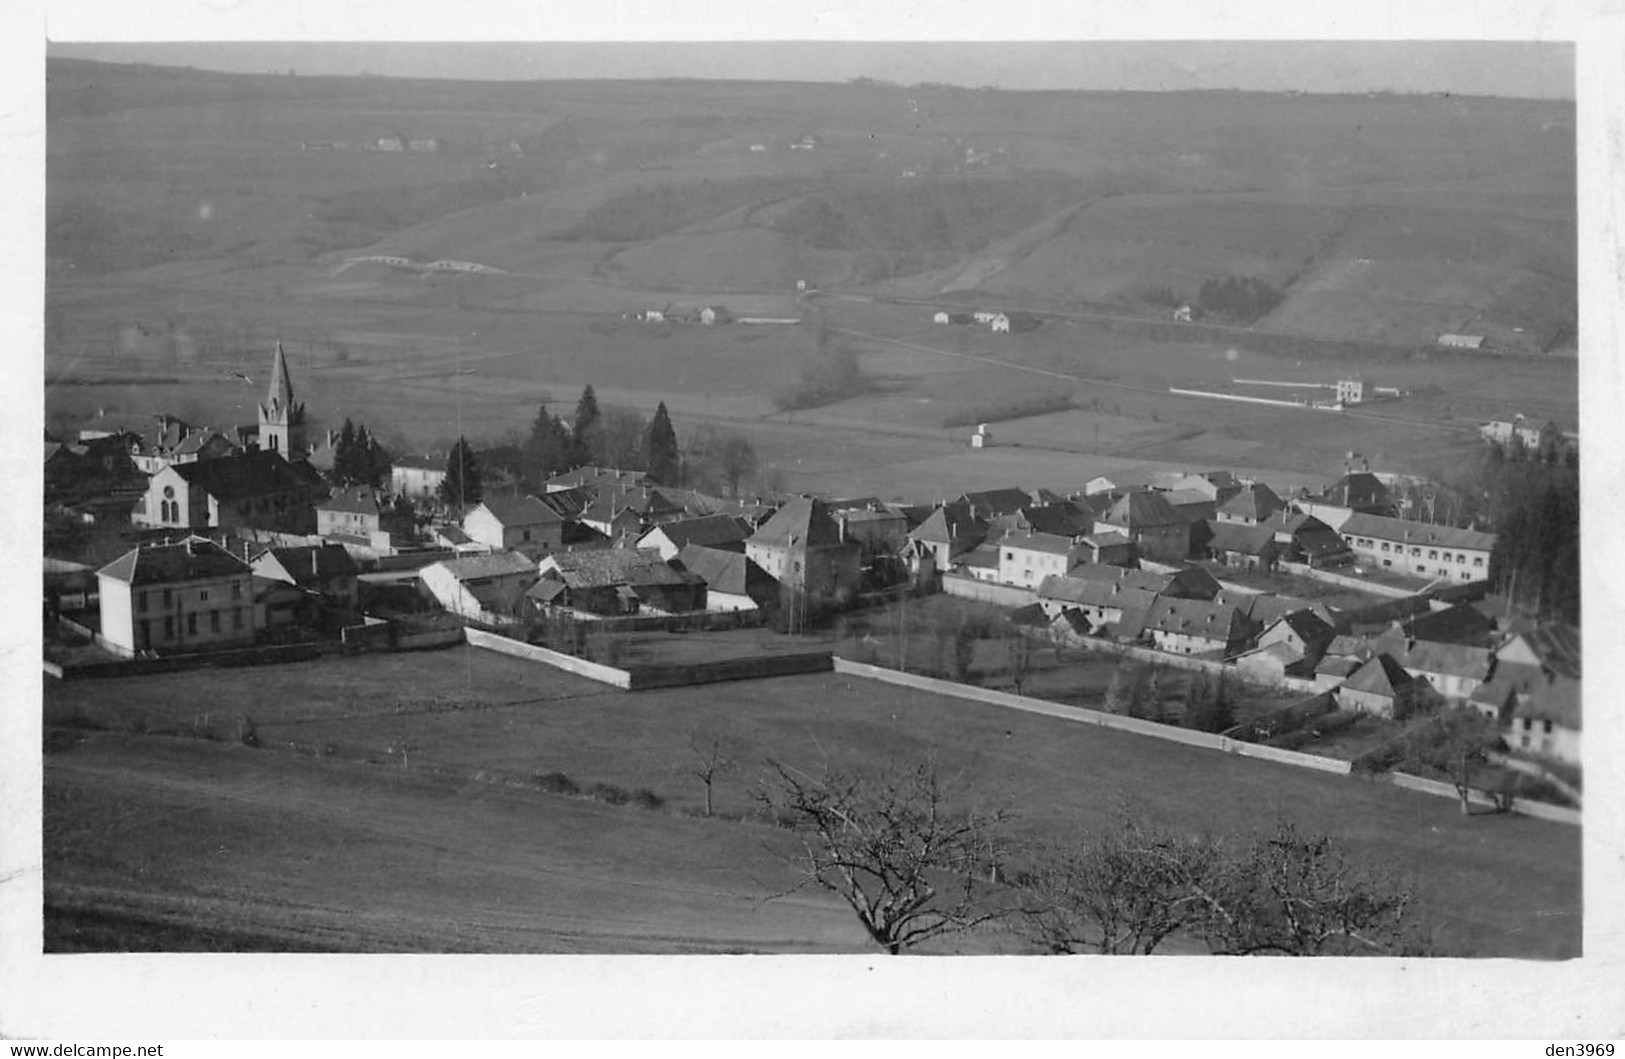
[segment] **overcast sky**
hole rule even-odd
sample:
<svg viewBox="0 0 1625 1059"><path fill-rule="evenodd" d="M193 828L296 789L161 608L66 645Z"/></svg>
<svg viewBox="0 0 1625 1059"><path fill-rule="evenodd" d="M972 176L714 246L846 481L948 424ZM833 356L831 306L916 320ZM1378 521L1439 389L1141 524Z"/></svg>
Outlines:
<svg viewBox="0 0 1625 1059"><path fill-rule="evenodd" d="M490 79L671 77L835 81L864 76L909 83L928 81L1018 89L1232 89L1327 92L1438 92L1542 98L1574 98L1574 48L1566 43L1466 41L1292 42L1280 41L1018 42L732 42L498 43L237 42L53 44L47 54L125 62L135 61L237 72L284 72Z"/></svg>

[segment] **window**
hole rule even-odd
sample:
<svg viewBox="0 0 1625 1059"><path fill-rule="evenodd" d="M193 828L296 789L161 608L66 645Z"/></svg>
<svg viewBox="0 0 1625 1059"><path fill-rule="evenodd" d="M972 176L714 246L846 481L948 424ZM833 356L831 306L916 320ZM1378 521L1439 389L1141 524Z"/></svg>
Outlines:
<svg viewBox="0 0 1625 1059"><path fill-rule="evenodd" d="M186 615L187 621L187 631L188 635L195 635L197 631L197 613L194 612Z"/></svg>
<svg viewBox="0 0 1625 1059"><path fill-rule="evenodd" d="M174 620L173 616L166 616L164 619L164 630L163 635L166 640L174 638Z"/></svg>
<svg viewBox="0 0 1625 1059"><path fill-rule="evenodd" d="M1522 726L1525 731L1532 729L1532 721L1529 717L1522 718Z"/></svg>
<svg viewBox="0 0 1625 1059"><path fill-rule="evenodd" d="M1384 554L1390 552L1391 548L1389 543L1385 542L1381 544L1381 550Z"/></svg>
<svg viewBox="0 0 1625 1059"><path fill-rule="evenodd" d="M1418 557L1421 555L1421 551L1420 547L1416 547L1412 546L1410 554L1414 557Z"/></svg>
<svg viewBox="0 0 1625 1059"><path fill-rule="evenodd" d="M531 541L532 537L531 531L527 529L523 531L523 540L527 542Z"/></svg>
<svg viewBox="0 0 1625 1059"><path fill-rule="evenodd" d="M1530 745L1530 737L1527 735L1523 735L1520 740L1520 746L1527 749Z"/></svg>
<svg viewBox="0 0 1625 1059"><path fill-rule="evenodd" d="M205 601L209 598L209 594L207 589L201 589L199 593L199 599Z"/></svg>
<svg viewBox="0 0 1625 1059"><path fill-rule="evenodd" d="M1473 560L1473 565L1476 567L1482 567L1484 563L1483 556L1475 556Z"/></svg>
<svg viewBox="0 0 1625 1059"><path fill-rule="evenodd" d="M139 623L139 633L138 646L147 646L150 642L150 624L148 620L142 619Z"/></svg>
<svg viewBox="0 0 1625 1059"><path fill-rule="evenodd" d="M1545 734L1550 735L1553 730L1553 723L1550 719L1543 721L1543 730Z"/></svg>
<svg viewBox="0 0 1625 1059"><path fill-rule="evenodd" d="M167 608L172 605L172 590L166 588L162 592L162 602L164 607Z"/></svg>
<svg viewBox="0 0 1625 1059"><path fill-rule="evenodd" d="M1385 558L1381 564L1385 567L1392 567L1392 561Z"/></svg>
<svg viewBox="0 0 1625 1059"><path fill-rule="evenodd" d="M1005 555L1006 561L1014 562L1014 555L1012 551L1007 551Z"/></svg>
<svg viewBox="0 0 1625 1059"><path fill-rule="evenodd" d="M243 628L242 608L233 608L233 628L239 630Z"/></svg>
<svg viewBox="0 0 1625 1059"><path fill-rule="evenodd" d="M210 622L211 632L218 633L221 631L221 623L219 611L210 611Z"/></svg>
<svg viewBox="0 0 1625 1059"><path fill-rule="evenodd" d="M148 609L149 593L145 591L138 593L138 610L145 613Z"/></svg>
<svg viewBox="0 0 1625 1059"><path fill-rule="evenodd" d="M1428 554L1429 560L1438 560L1438 551L1435 549L1430 549Z"/></svg>
<svg viewBox="0 0 1625 1059"><path fill-rule="evenodd" d="M242 583L239 581L233 581L231 585L231 594L233 599L240 599L242 595Z"/></svg>

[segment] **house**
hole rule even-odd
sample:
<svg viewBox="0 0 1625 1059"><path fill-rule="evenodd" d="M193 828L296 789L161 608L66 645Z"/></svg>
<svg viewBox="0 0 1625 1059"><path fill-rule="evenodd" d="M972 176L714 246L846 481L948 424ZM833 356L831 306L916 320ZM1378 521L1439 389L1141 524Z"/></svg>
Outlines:
<svg viewBox="0 0 1625 1059"><path fill-rule="evenodd" d="M676 558L683 549L691 545L743 554L745 541L754 531L747 523L736 517L725 515L710 515L697 518L675 520L655 526L636 541L636 548L657 550L666 562Z"/></svg>
<svg viewBox="0 0 1625 1059"><path fill-rule="evenodd" d="M988 321L991 332L996 333L1009 333L1011 329L1011 321L1008 315L1002 312L996 314Z"/></svg>
<svg viewBox="0 0 1625 1059"><path fill-rule="evenodd" d="M681 503L667 497L660 491L645 485L624 487L599 487L592 501L578 517L578 521L613 540L635 539L654 525L682 519L687 513Z"/></svg>
<svg viewBox="0 0 1625 1059"><path fill-rule="evenodd" d="M666 614L706 610L706 586L701 577L666 563L654 549L620 548L579 552L563 552L548 556L538 566L539 579L528 593L528 598L539 606L568 609L587 615L606 617L646 612Z"/></svg>
<svg viewBox="0 0 1625 1059"><path fill-rule="evenodd" d="M402 139L398 137L382 137L377 139L374 143L374 150L390 152L398 152L404 150L404 145Z"/></svg>
<svg viewBox="0 0 1625 1059"><path fill-rule="evenodd" d="M1220 594L1220 587L1216 579L1198 566L1185 566L1168 573L1091 563L1079 563L1066 572L1069 577L1118 584L1176 598L1212 600Z"/></svg>
<svg viewBox="0 0 1625 1059"><path fill-rule="evenodd" d="M372 546L382 533L384 549L388 547L388 535L383 531L382 520L385 509L376 492L368 486L335 489L328 498L315 503L317 536Z"/></svg>
<svg viewBox="0 0 1625 1059"><path fill-rule="evenodd" d="M496 550L521 550L536 556L562 548L564 520L555 509L532 496L488 497L462 518L462 528L472 540Z"/></svg>
<svg viewBox="0 0 1625 1059"><path fill-rule="evenodd" d="M991 519L998 516L1015 514L1034 503L1033 495L1025 489L1008 487L997 489L965 493L955 502L968 508L974 518Z"/></svg>
<svg viewBox="0 0 1625 1059"><path fill-rule="evenodd" d="M1489 647L1497 637L1495 621L1478 609L1465 602L1428 611L1400 622L1398 628L1408 638L1422 641L1478 647Z"/></svg>
<svg viewBox="0 0 1625 1059"><path fill-rule="evenodd" d="M933 323L941 325L948 325L951 321L950 314L945 311L938 311L932 317Z"/></svg>
<svg viewBox="0 0 1625 1059"><path fill-rule="evenodd" d="M303 462L290 463L277 452L261 450L213 459L168 465L150 478L143 498L131 513L131 522L138 526L184 530L254 528L306 533L315 529L314 499L324 489L315 471Z"/></svg>
<svg viewBox="0 0 1625 1059"><path fill-rule="evenodd" d="M1037 589L1037 603L1050 618L1054 619L1070 611L1078 613L1087 621L1089 628L1099 630L1120 625L1126 613L1143 615L1158 597L1155 591L1118 582L1091 580L1063 575L1043 578Z"/></svg>
<svg viewBox="0 0 1625 1059"><path fill-rule="evenodd" d="M1108 531L1103 533L1089 533L1078 538L1076 542L1085 549L1085 561L1089 563L1127 567L1132 565L1138 560L1134 543L1124 534L1118 531Z"/></svg>
<svg viewBox="0 0 1625 1059"><path fill-rule="evenodd" d="M1412 676L1399 661L1384 653L1379 653L1360 665L1336 690L1341 707L1396 720L1404 720L1420 701L1427 683Z"/></svg>
<svg viewBox="0 0 1625 1059"><path fill-rule="evenodd" d="M912 566L918 571L929 565L929 572L939 572L952 569L960 558L984 542L991 528L986 520L976 517L968 505L957 502L936 508L924 521L906 534Z"/></svg>
<svg viewBox="0 0 1625 1059"><path fill-rule="evenodd" d="M1549 454L1565 452L1576 444L1553 420L1540 424L1519 414L1510 421L1492 421L1480 427L1480 434L1487 441L1505 448L1515 445L1530 453Z"/></svg>
<svg viewBox="0 0 1625 1059"><path fill-rule="evenodd" d="M722 306L705 306L700 309L698 314L699 322L703 325L709 326L728 322L733 318L729 310Z"/></svg>
<svg viewBox="0 0 1625 1059"><path fill-rule="evenodd" d="M141 472L150 475L169 465L223 457L241 452L242 448L232 440L218 432L205 427L195 427L167 413L156 415L158 424L150 442L145 442L130 452L130 459Z"/></svg>
<svg viewBox="0 0 1625 1059"><path fill-rule="evenodd" d="M391 490L395 495L404 496L419 502L432 502L438 498L441 487L446 478L447 457L405 455L394 458L391 471Z"/></svg>
<svg viewBox="0 0 1625 1059"><path fill-rule="evenodd" d="M592 466L583 466L554 476L544 483L544 490L548 492L585 488L595 493L604 488L623 489L640 486L650 486L654 484L645 471L640 471Z"/></svg>
<svg viewBox="0 0 1625 1059"><path fill-rule="evenodd" d="M76 611L89 609L94 603L99 590L96 569L90 565L48 557L43 557L43 593L46 611L51 614L58 614L63 611Z"/></svg>
<svg viewBox="0 0 1625 1059"><path fill-rule="evenodd" d="M1048 576L1062 575L1084 558L1085 550L1068 537L1050 534L1029 532L1006 535L994 542L998 552L998 581L1033 589Z"/></svg>
<svg viewBox="0 0 1625 1059"><path fill-rule="evenodd" d="M676 557L678 565L705 582L705 609L712 612L768 610L775 606L779 597L779 587L769 574L747 558L742 552L727 550L691 543L684 546Z"/></svg>
<svg viewBox="0 0 1625 1059"><path fill-rule="evenodd" d="M1203 491L1187 489L1161 491L1160 496L1183 520L1192 525L1214 518L1216 513L1217 503Z"/></svg>
<svg viewBox="0 0 1625 1059"><path fill-rule="evenodd" d="M1206 546L1209 554L1214 560L1234 568L1271 570L1276 565L1281 549L1273 531L1268 526L1211 520L1206 523L1208 534Z"/></svg>
<svg viewBox="0 0 1625 1059"><path fill-rule="evenodd" d="M1332 527L1313 515L1282 509L1259 524L1270 530L1279 547L1278 560L1303 564L1315 569L1324 569L1347 565L1355 560L1354 553L1345 541Z"/></svg>
<svg viewBox="0 0 1625 1059"><path fill-rule="evenodd" d="M129 657L146 652L175 653L253 645L256 633L253 597L253 575L249 564L202 536L190 536L176 543L139 545L97 571L101 640L107 648Z"/></svg>
<svg viewBox="0 0 1625 1059"><path fill-rule="evenodd" d="M1487 578L1490 560L1496 541L1496 534L1409 521L1377 515L1353 514L1345 521L1339 531L1344 541L1359 559L1372 565L1411 575L1457 581L1483 580Z"/></svg>
<svg viewBox="0 0 1625 1059"><path fill-rule="evenodd" d="M1359 374L1338 379L1335 389L1337 403L1342 405L1355 404L1371 399L1375 394L1375 386Z"/></svg>
<svg viewBox="0 0 1625 1059"><path fill-rule="evenodd" d="M857 543L865 560L880 556L894 556L903 553L907 546L907 521L902 512L872 498L861 501L831 501L832 512L847 539Z"/></svg>
<svg viewBox="0 0 1625 1059"><path fill-rule="evenodd" d="M1143 624L1144 632L1158 650L1176 654L1232 658L1248 648L1260 629L1241 610L1231 605L1205 600L1192 600L1161 596L1147 609Z"/></svg>
<svg viewBox="0 0 1625 1059"><path fill-rule="evenodd" d="M826 501L810 498L797 498L786 503L746 541L746 555L787 588L820 597L839 597L856 591L860 577L860 549L857 543L848 539L844 525L836 520Z"/></svg>
<svg viewBox="0 0 1625 1059"><path fill-rule="evenodd" d="M419 581L446 611L462 618L495 624L511 621L521 612L524 595L539 580L536 562L517 552L496 553L443 560L424 567L418 574Z"/></svg>
<svg viewBox="0 0 1625 1059"><path fill-rule="evenodd" d="M1290 654L1292 660L1312 672L1324 655L1336 636L1333 626L1311 611L1303 610L1287 614L1267 624L1258 635L1257 644L1260 649L1282 644Z"/></svg>
<svg viewBox="0 0 1625 1059"><path fill-rule="evenodd" d="M407 146L409 150L423 152L438 152L441 148L441 142L435 138L422 138L407 140Z"/></svg>
<svg viewBox="0 0 1625 1059"><path fill-rule="evenodd" d="M1181 305L1174 310L1173 317L1174 321L1179 322L1192 322L1192 307L1189 305Z"/></svg>
<svg viewBox="0 0 1625 1059"><path fill-rule="evenodd" d="M1190 553L1190 524L1174 510L1159 493L1148 491L1135 491L1121 498L1095 521L1094 530L1100 532L1115 530L1122 532L1134 543L1140 557L1163 562L1182 562Z"/></svg>
<svg viewBox="0 0 1625 1059"><path fill-rule="evenodd" d="M1215 470L1197 473L1182 472L1152 475L1151 482L1154 488L1167 494L1178 493L1195 493L1215 505L1222 504L1242 490L1243 486L1230 471ZM1211 511L1201 517L1212 517Z"/></svg>
<svg viewBox="0 0 1625 1059"><path fill-rule="evenodd" d="M1265 522L1286 507L1285 503L1268 485L1257 483L1242 488L1220 504L1215 510L1214 519L1219 522L1255 526Z"/></svg>
<svg viewBox="0 0 1625 1059"><path fill-rule="evenodd" d="M1478 351L1484 348L1485 336L1450 333L1445 333L1438 336L1438 344L1445 347Z"/></svg>
<svg viewBox="0 0 1625 1059"><path fill-rule="evenodd" d="M315 546L273 547L261 553L251 564L252 573L259 578L287 583L318 597L325 606L351 612L358 608L358 568L344 547L338 544L324 544Z"/></svg>
<svg viewBox="0 0 1625 1059"><path fill-rule="evenodd" d="M1374 646L1391 655L1413 675L1422 679L1440 696L1455 704L1466 704L1474 693L1488 678L1494 663L1493 653L1487 648L1412 639L1399 632L1377 638Z"/></svg>

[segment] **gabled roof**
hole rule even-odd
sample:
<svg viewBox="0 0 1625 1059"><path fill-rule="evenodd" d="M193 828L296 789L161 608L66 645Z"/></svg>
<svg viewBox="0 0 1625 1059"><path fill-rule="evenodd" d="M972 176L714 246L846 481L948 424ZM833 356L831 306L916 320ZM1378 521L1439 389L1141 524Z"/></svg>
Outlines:
<svg viewBox="0 0 1625 1059"><path fill-rule="evenodd" d="M1098 521L1111 526L1126 528L1131 532L1152 527L1187 524L1188 520L1179 514L1160 493L1145 491L1129 493L1117 501Z"/></svg>
<svg viewBox="0 0 1625 1059"><path fill-rule="evenodd" d="M950 504L932 511L916 528L907 534L909 539L934 544L948 544L956 550L969 550L985 540L989 531L988 523L973 516L968 506L960 504Z"/></svg>
<svg viewBox="0 0 1625 1059"><path fill-rule="evenodd" d="M1321 494L1321 500L1334 505L1355 508L1388 505L1391 500L1389 490L1375 475L1368 472L1352 472L1342 476Z"/></svg>
<svg viewBox="0 0 1625 1059"><path fill-rule="evenodd" d="M531 526L558 523L564 521L555 509L532 496L487 497L479 506L487 511L504 527Z"/></svg>
<svg viewBox="0 0 1625 1059"><path fill-rule="evenodd" d="M586 486L550 490L534 498L552 509L563 519L570 520L579 518L593 503L594 491Z"/></svg>
<svg viewBox="0 0 1625 1059"><path fill-rule="evenodd" d="M317 510L378 515L383 507L375 490L365 487L335 489L330 496L316 504Z"/></svg>
<svg viewBox="0 0 1625 1059"><path fill-rule="evenodd" d="M1399 659L1408 670L1417 672L1467 677L1482 680L1488 676L1493 662L1493 653L1486 648L1419 640L1409 642Z"/></svg>
<svg viewBox="0 0 1625 1059"><path fill-rule="evenodd" d="M1140 569L1132 569L1101 563L1086 562L1077 564L1067 571L1067 577L1077 579L1115 584L1156 594L1166 590L1173 581L1173 576Z"/></svg>
<svg viewBox="0 0 1625 1059"><path fill-rule="evenodd" d="M962 554L959 559L960 565L985 569L997 569L999 564L998 549L996 545L991 543L983 543Z"/></svg>
<svg viewBox="0 0 1625 1059"><path fill-rule="evenodd" d="M167 584L250 573L249 565L207 538L193 536L177 543L140 545L99 569L97 574L132 585Z"/></svg>
<svg viewBox="0 0 1625 1059"><path fill-rule="evenodd" d="M1399 626L1407 636L1419 640L1480 646L1487 644L1495 626L1494 620L1468 604L1459 604L1442 609L1418 615Z"/></svg>
<svg viewBox="0 0 1625 1059"><path fill-rule="evenodd" d="M316 484L313 471L299 469L305 465L290 463L276 452L256 451L167 467L190 485L201 489L221 502L226 502L288 491L314 488Z"/></svg>
<svg viewBox="0 0 1625 1059"><path fill-rule="evenodd" d="M398 456L393 456L391 462L392 467L396 469L409 469L445 473L449 457L445 456L405 454Z"/></svg>
<svg viewBox="0 0 1625 1059"><path fill-rule="evenodd" d="M633 548L614 548L597 550L556 553L542 563L542 576L563 581L570 588L604 587L619 585L674 585L691 583L693 579L689 574L675 569L661 558L657 550Z"/></svg>
<svg viewBox="0 0 1625 1059"><path fill-rule="evenodd" d="M1018 533L1005 535L998 542L999 548L1063 555L1069 554L1079 547L1068 537L1044 533Z"/></svg>
<svg viewBox="0 0 1625 1059"><path fill-rule="evenodd" d="M752 535L752 529L741 519L726 515L711 515L669 522L655 527L645 534L643 540L659 532L679 550L691 544L710 547L741 544Z"/></svg>
<svg viewBox="0 0 1625 1059"><path fill-rule="evenodd" d="M802 497L790 500L782 507L748 539L748 543L775 547L824 547L841 545L840 530L826 503L818 499Z"/></svg>
<svg viewBox="0 0 1625 1059"><path fill-rule="evenodd" d="M1416 678L1412 677L1399 662L1386 653L1376 655L1364 663L1343 683L1342 687L1354 691L1394 697L1414 682Z"/></svg>
<svg viewBox="0 0 1625 1059"><path fill-rule="evenodd" d="M1310 649L1317 650L1331 643L1336 635L1333 627L1308 610L1290 612L1270 623L1265 632L1277 625L1284 625L1290 628Z"/></svg>
<svg viewBox="0 0 1625 1059"><path fill-rule="evenodd" d="M1157 598L1154 591L1103 580L1089 580L1067 576L1049 575L1041 581L1037 591L1038 598L1070 604L1103 607L1145 609Z"/></svg>
<svg viewBox="0 0 1625 1059"><path fill-rule="evenodd" d="M1012 514L1033 503L1033 497L1029 492L1023 489L1013 487L965 493L959 498L959 502L969 506L978 517L987 518L995 515Z"/></svg>
<svg viewBox="0 0 1625 1059"><path fill-rule="evenodd" d="M359 573L356 564L342 545L328 544L316 546L273 547L256 561L262 561L269 555L299 586L310 585L338 578L354 577Z"/></svg>
<svg viewBox="0 0 1625 1059"><path fill-rule="evenodd" d="M481 578L513 576L529 573L534 574L537 568L535 561L515 552L498 552L490 554L443 560L426 569L437 567L443 568L460 582Z"/></svg>
<svg viewBox="0 0 1625 1059"><path fill-rule="evenodd" d="M1258 483L1246 487L1223 503L1217 510L1221 513L1260 522L1265 520L1285 507L1285 502L1266 484Z"/></svg>
<svg viewBox="0 0 1625 1059"><path fill-rule="evenodd" d="M1208 544L1210 552L1233 552L1246 555L1259 556L1276 546L1274 531L1267 527L1207 519L1206 524L1211 534Z"/></svg>
<svg viewBox="0 0 1625 1059"><path fill-rule="evenodd" d="M740 552L728 551L696 544L687 544L678 554L678 563L686 570L702 579L710 590L720 593L742 596L751 595L751 589L771 588L774 583L770 575Z"/></svg>
<svg viewBox="0 0 1625 1059"><path fill-rule="evenodd" d="M1489 551L1493 549L1497 539L1495 534L1465 529L1414 522L1383 516L1355 512L1344 522L1339 531L1344 536L1363 536L1413 546L1455 548Z"/></svg>
<svg viewBox="0 0 1625 1059"><path fill-rule="evenodd" d="M1015 514L1001 517L1013 520L1016 526L1032 531L1068 537L1077 537L1091 532L1094 520L1092 513L1075 503L1065 500L1039 505L1028 505Z"/></svg>
<svg viewBox="0 0 1625 1059"><path fill-rule="evenodd" d="M1202 600L1177 599L1164 596L1159 598L1149 607L1144 624L1146 629L1208 638L1230 643L1246 639L1256 627L1239 609L1231 605Z"/></svg>

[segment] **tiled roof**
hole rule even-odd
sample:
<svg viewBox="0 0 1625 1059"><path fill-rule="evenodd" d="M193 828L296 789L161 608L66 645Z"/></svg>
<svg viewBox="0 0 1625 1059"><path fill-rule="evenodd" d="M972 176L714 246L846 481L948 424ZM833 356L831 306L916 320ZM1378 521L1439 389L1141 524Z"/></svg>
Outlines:
<svg viewBox="0 0 1625 1059"><path fill-rule="evenodd" d="M1398 660L1410 671L1467 677L1483 680L1489 675L1494 653L1486 648L1418 640L1410 643Z"/></svg>
<svg viewBox="0 0 1625 1059"><path fill-rule="evenodd" d="M519 554L510 552L499 552L490 554L444 560L432 565L442 567L460 581L478 578L509 576L536 571L536 562Z"/></svg>
<svg viewBox="0 0 1625 1059"><path fill-rule="evenodd" d="M725 515L711 515L698 518L668 522L656 527L649 534L660 532L679 549L691 544L711 547L722 544L739 544L751 536L752 532L749 526L740 519Z"/></svg>
<svg viewBox="0 0 1625 1059"><path fill-rule="evenodd" d="M1470 549L1487 551L1492 550L1496 542L1496 535L1472 530L1414 522L1384 516L1355 513L1344 522L1339 531L1344 537L1353 536L1367 537L1414 546Z"/></svg>
<svg viewBox="0 0 1625 1059"><path fill-rule="evenodd" d="M273 493L314 488L314 472L299 470L305 465L290 463L275 452L257 451L191 463L171 465L171 469L190 485L200 488L221 502L262 496Z"/></svg>
<svg viewBox="0 0 1625 1059"><path fill-rule="evenodd" d="M998 489L966 493L960 498L960 502L970 506L977 516L985 518L998 514L1010 514L1032 504L1034 498L1027 490L1016 488L1002 488Z"/></svg>
<svg viewBox="0 0 1625 1059"><path fill-rule="evenodd" d="M689 578L665 562L654 549L606 549L556 553L543 563L549 569L543 576L550 576L556 569L556 576L572 588L595 587L624 584L648 585L689 583Z"/></svg>
<svg viewBox="0 0 1625 1059"><path fill-rule="evenodd" d="M999 548L1060 555L1067 555L1078 547L1069 537L1045 533L1007 534L997 542Z"/></svg>
<svg viewBox="0 0 1625 1059"><path fill-rule="evenodd" d="M273 547L268 552L287 573L294 578L296 584L304 585L344 577L353 577L358 573L358 569L347 551L341 545L329 544L320 546Z"/></svg>
<svg viewBox="0 0 1625 1059"><path fill-rule="evenodd" d="M810 498L797 498L787 502L749 539L749 543L779 547L794 546L832 546L840 544L839 529L825 502Z"/></svg>
<svg viewBox="0 0 1625 1059"><path fill-rule="evenodd" d="M1219 512L1256 521L1263 521L1284 508L1284 501L1267 485L1260 483L1245 488L1227 500L1218 508Z"/></svg>
<svg viewBox="0 0 1625 1059"><path fill-rule="evenodd" d="M750 587L766 585L770 579L768 575L748 559L743 553L722 550L690 543L679 552L678 560L684 569L702 579L710 590L724 594L748 595Z"/></svg>
<svg viewBox="0 0 1625 1059"><path fill-rule="evenodd" d="M171 544L138 546L100 569L97 574L132 585L162 584L213 578L250 573L249 566L217 544L202 537L190 537L183 541Z"/></svg>
<svg viewBox="0 0 1625 1059"><path fill-rule="evenodd" d="M1245 639L1253 625L1241 611L1232 606L1203 600L1190 600L1159 597L1148 610L1145 622L1146 628L1165 632L1206 637L1229 643Z"/></svg>
<svg viewBox="0 0 1625 1059"><path fill-rule="evenodd" d="M377 493L371 489L363 487L335 489L328 498L317 503L318 510L376 515L380 513L381 506Z"/></svg>
<svg viewBox="0 0 1625 1059"><path fill-rule="evenodd" d="M1341 686L1353 691L1372 693L1391 697L1413 683L1415 679L1405 669L1402 664L1388 654L1379 654L1366 661Z"/></svg>
<svg viewBox="0 0 1625 1059"><path fill-rule="evenodd" d="M989 531L989 526L985 521L974 518L966 506L951 504L935 510L908 535L909 539L936 544L948 544L957 549L968 550L985 540Z"/></svg>
<svg viewBox="0 0 1625 1059"><path fill-rule="evenodd" d="M552 507L531 496L487 497L480 506L489 512L504 527L530 526L562 522L560 514Z"/></svg>
<svg viewBox="0 0 1625 1059"><path fill-rule="evenodd" d="M1187 520L1178 513L1160 493L1141 491L1130 493L1118 500L1098 521L1111 526L1122 527L1132 531L1150 527L1186 524Z"/></svg>
<svg viewBox="0 0 1625 1059"><path fill-rule="evenodd" d="M1124 587L1144 590L1155 594L1166 590L1172 582L1174 576L1140 569L1131 569L1103 563L1086 562L1077 564L1067 571L1067 577L1086 580L1120 584Z"/></svg>
<svg viewBox="0 0 1625 1059"><path fill-rule="evenodd" d="M1274 546L1274 533L1270 528L1208 519L1207 524L1211 534L1208 546L1210 552L1234 552L1247 555L1257 556Z"/></svg>
<svg viewBox="0 0 1625 1059"><path fill-rule="evenodd" d="M1068 576L1050 575L1041 580L1037 593L1039 598L1095 607L1136 608L1142 609L1150 606L1156 597L1155 592L1114 582L1087 580Z"/></svg>

